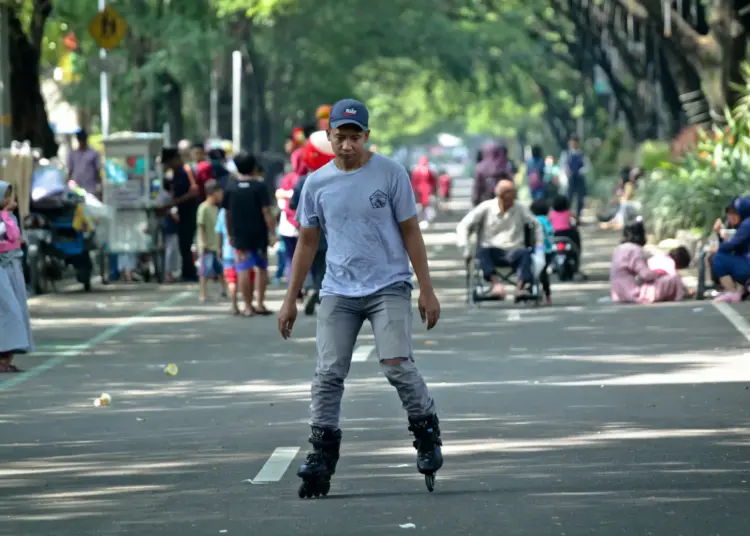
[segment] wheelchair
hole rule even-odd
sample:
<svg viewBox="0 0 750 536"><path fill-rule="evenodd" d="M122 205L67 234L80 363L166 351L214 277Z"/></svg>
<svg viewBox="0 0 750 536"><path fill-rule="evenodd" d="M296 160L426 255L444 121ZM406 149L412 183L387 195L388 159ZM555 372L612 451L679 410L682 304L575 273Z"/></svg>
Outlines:
<svg viewBox="0 0 750 536"><path fill-rule="evenodd" d="M466 271L467 304L472 307L479 307L482 302L493 301L504 301L491 294L491 284L485 279L478 260L478 254L482 239L482 225L475 230L476 242L473 258L467 259ZM541 286L532 267L532 281L527 286L528 293L515 296L514 303L527 303L538 307L542 300ZM507 285L517 288L517 280L514 269L507 262L495 267L495 274ZM524 230L524 246L533 256L535 245L535 231L533 225L525 225Z"/></svg>

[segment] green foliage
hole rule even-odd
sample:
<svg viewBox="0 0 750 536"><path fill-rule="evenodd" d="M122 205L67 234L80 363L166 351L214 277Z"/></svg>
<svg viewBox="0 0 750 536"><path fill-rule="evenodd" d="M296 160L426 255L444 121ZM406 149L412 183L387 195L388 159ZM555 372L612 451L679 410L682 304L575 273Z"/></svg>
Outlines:
<svg viewBox="0 0 750 536"><path fill-rule="evenodd" d="M646 140L639 146L638 166L646 173L658 168L663 162L668 162L671 156L670 151L670 145L666 142L658 140Z"/></svg>
<svg viewBox="0 0 750 536"><path fill-rule="evenodd" d="M299 0L197 0L188 3L163 0L122 0L114 5L129 24L129 35L113 54L125 60L128 72L111 76L111 130L159 129L163 121L174 121L173 88L178 88L186 134L192 137L207 135L211 65L218 65L220 90L227 96L230 83L229 57L232 50L244 51L248 73L243 81L244 107L248 120L272 126L271 147L280 147L284 135L293 127L310 121L317 106L350 95L363 99L371 108L375 143L391 145L439 129L509 138L523 132L535 140L544 140L544 115L549 103L541 96L545 89L558 110L567 110L571 117L583 113L581 76L566 62L572 26L544 0L473 1L382 0L374 10L369 0L312 3ZM81 79L63 88L68 100L93 116L98 114L99 77L88 70L87 61L96 58L98 51L86 28L96 12L96 3L89 0L54 0L53 13L47 23L43 46L43 73L49 75L63 54L62 36L74 30L80 42Z"/></svg>
<svg viewBox="0 0 750 536"><path fill-rule="evenodd" d="M747 115L740 113L735 115L727 114L727 125L724 130L715 128L711 131L701 133L701 139L696 149L677 164L664 162L653 170L640 189L639 196L643 204L643 213L647 223L658 237L674 236L677 230L698 228L707 234L716 219L722 216L724 208L731 198L750 194L750 125Z"/></svg>

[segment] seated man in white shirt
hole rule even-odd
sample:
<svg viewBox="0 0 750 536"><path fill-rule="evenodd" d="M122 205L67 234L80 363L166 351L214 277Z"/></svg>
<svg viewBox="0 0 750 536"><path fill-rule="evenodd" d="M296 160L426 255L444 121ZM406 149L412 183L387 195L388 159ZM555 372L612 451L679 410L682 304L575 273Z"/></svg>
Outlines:
<svg viewBox="0 0 750 536"><path fill-rule="evenodd" d="M518 282L517 292L523 292L526 285L532 282L532 256L525 243L525 228L530 225L535 231L535 245L543 251L544 241L543 230L537 219L528 208L516 202L516 190L514 182L510 178L500 179L495 189L496 197L481 203L469 212L457 226L458 247L464 248L465 259L472 255L468 249L469 235L478 225L482 225L479 248L477 255L485 279L492 283L492 295L503 300L506 295L502 280L495 272L496 267L510 265L517 274Z"/></svg>

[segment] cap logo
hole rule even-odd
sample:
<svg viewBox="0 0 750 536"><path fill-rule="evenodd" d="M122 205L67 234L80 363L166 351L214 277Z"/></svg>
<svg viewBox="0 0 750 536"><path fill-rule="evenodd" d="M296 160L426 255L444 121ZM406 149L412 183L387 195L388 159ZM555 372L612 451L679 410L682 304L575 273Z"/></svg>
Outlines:
<svg viewBox="0 0 750 536"><path fill-rule="evenodd" d="M347 108L344 112L344 116L352 116L357 114L356 110L352 108Z"/></svg>

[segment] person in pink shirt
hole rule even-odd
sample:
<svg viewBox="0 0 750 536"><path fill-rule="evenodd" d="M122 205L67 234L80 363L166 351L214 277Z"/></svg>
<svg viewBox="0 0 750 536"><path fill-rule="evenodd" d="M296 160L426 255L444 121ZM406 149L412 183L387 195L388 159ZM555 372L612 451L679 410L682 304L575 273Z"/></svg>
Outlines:
<svg viewBox="0 0 750 536"><path fill-rule="evenodd" d="M8 182L0 181L0 373L14 373L21 372L12 362L14 355L32 352L33 344L25 282L22 268L21 231L13 212L16 206L13 188Z"/></svg>
<svg viewBox="0 0 750 536"><path fill-rule="evenodd" d="M580 234L576 225L573 224L573 219L570 210L570 204L568 198L562 195L557 195L553 201L552 208L548 214L548 218L555 232L555 236L569 238L577 246L580 257L582 251Z"/></svg>
<svg viewBox="0 0 750 536"><path fill-rule="evenodd" d="M685 247L680 246L671 250L667 253L654 255L648 259L648 265L650 269L657 273L673 276L678 275L678 270L682 270L689 267L691 260L690 254Z"/></svg>
<svg viewBox="0 0 750 536"><path fill-rule="evenodd" d="M652 270L649 266L643 247L646 243L645 228L640 220L625 227L623 241L613 252L611 265L610 276L611 297L614 302L646 304L650 303L676 301L681 300L685 292L684 286L680 277L676 275L677 263L673 268L669 262L662 259L654 261L654 265L660 267L659 271ZM665 267L667 271L674 269L675 275L666 274Z"/></svg>

